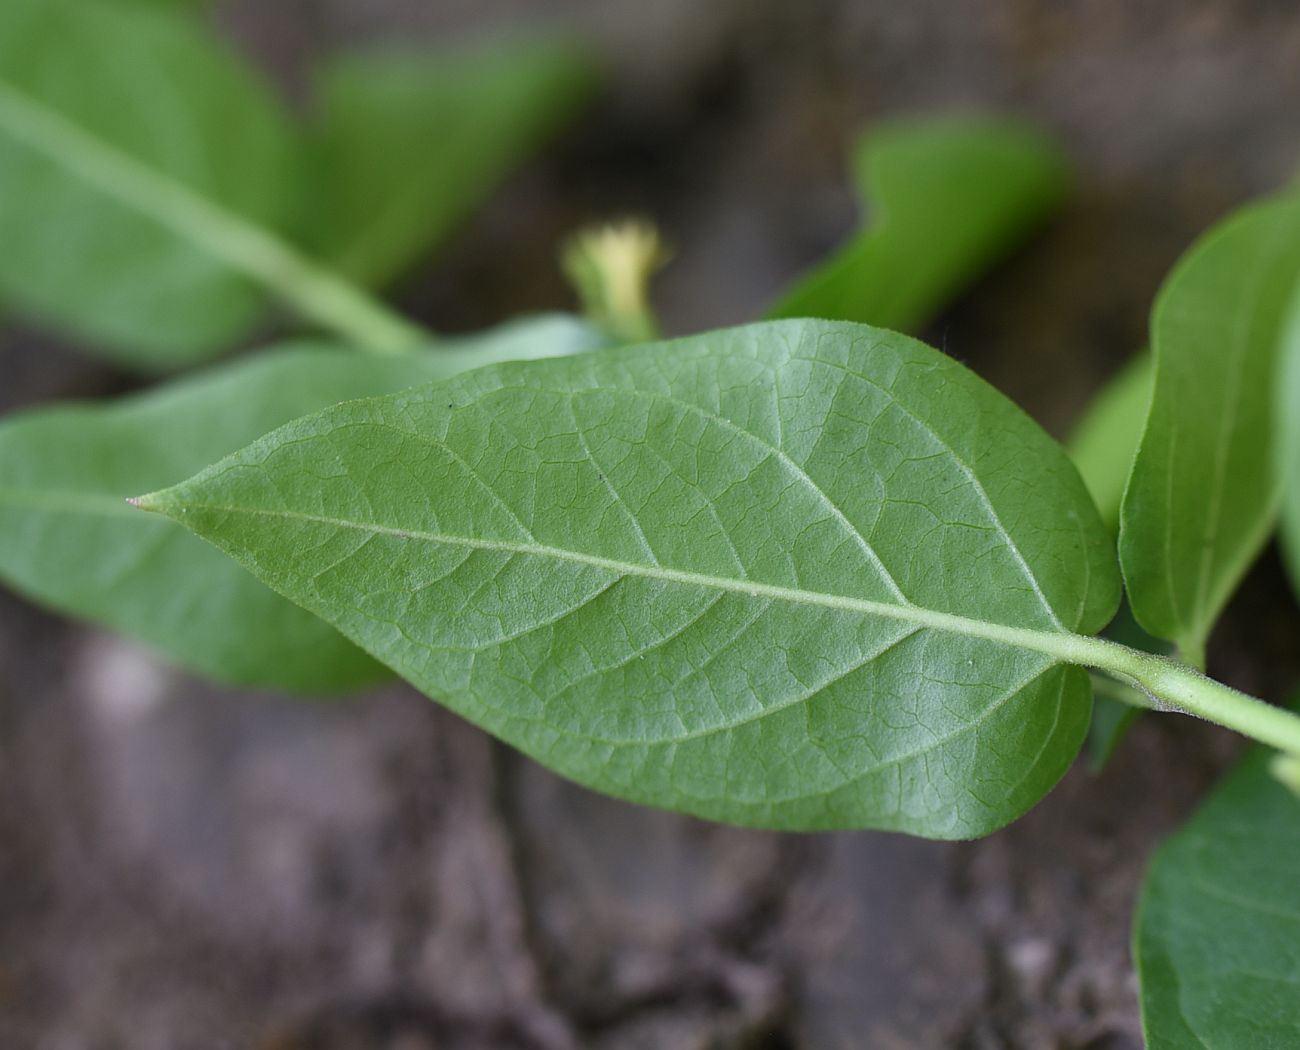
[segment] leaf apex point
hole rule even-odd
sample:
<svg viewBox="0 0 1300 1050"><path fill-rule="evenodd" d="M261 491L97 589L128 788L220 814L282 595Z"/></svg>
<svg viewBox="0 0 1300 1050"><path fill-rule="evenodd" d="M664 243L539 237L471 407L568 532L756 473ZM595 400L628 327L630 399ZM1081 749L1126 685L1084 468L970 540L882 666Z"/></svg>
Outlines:
<svg viewBox="0 0 1300 1050"><path fill-rule="evenodd" d="M135 508L148 512L158 512L162 510L161 506L157 500L152 494L137 496L127 497L125 502Z"/></svg>

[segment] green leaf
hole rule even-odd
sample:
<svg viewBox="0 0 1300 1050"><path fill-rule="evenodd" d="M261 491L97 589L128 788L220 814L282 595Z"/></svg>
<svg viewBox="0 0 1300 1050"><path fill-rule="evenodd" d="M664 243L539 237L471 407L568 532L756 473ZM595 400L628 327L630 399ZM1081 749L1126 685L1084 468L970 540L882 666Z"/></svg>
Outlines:
<svg viewBox="0 0 1300 1050"><path fill-rule="evenodd" d="M17 414L0 423L0 579L44 605L101 623L156 648L176 663L221 681L310 692L339 691L376 679L382 671L326 624L271 592L231 561L166 519L142 515L124 502L131 494L176 480L289 419L348 398L388 392L491 361L576 351L593 345L589 328L557 317L503 329L488 336L395 359L382 359L349 351L303 347L284 348L104 406L65 406Z"/></svg>
<svg viewBox="0 0 1300 1050"><path fill-rule="evenodd" d="M1281 424L1281 451L1279 457L1279 484L1282 490L1282 506L1280 540L1284 560L1289 570L1295 591L1300 597L1300 334L1292 332L1286 341L1287 345L1279 387L1278 411ZM1300 310L1296 310L1292 323L1300 327Z"/></svg>
<svg viewBox="0 0 1300 1050"><path fill-rule="evenodd" d="M854 157L854 180L872 215L872 224L790 289L769 312L772 317L824 317L863 322L888 328L911 329L928 319L943 303L1019 242L1059 204L1066 185L1064 162L1048 140L1010 121L987 118L931 118L898 121L870 131L859 140Z"/></svg>
<svg viewBox="0 0 1300 1050"><path fill-rule="evenodd" d="M247 278L199 244L125 202L135 198L166 214L193 196L230 214L274 229L286 218L293 162L290 137L278 109L259 83L188 13L158 5L110 3L99 0L4 0L0 5L0 233L0 296L11 307L83 340L134 366L178 365L221 350L246 332L262 308L263 296Z"/></svg>
<svg viewBox="0 0 1300 1050"><path fill-rule="evenodd" d="M1148 632L1175 642L1188 662L1203 664L1205 642L1220 612L1273 529L1279 501L1275 401L1280 357L1288 335L1288 319L1300 272L1300 200L1275 199L1240 210L1205 234L1179 261L1160 293L1151 316L1155 374L1151 408L1121 508L1120 556L1134 615Z"/></svg>
<svg viewBox="0 0 1300 1050"><path fill-rule="evenodd" d="M1112 530L1118 530L1120 508L1125 486L1132 471L1136 450L1141 440L1150 404L1154 368L1152 355L1143 352L1131 360L1098 394L1076 426L1067 443L1067 449L1101 513L1103 519Z"/></svg>
<svg viewBox="0 0 1300 1050"><path fill-rule="evenodd" d="M1142 713L1141 709L1121 699L1097 692L1094 698L1092 718L1087 739L1088 766L1095 773L1101 773L1110 762L1115 752ZM1100 683L1094 681L1095 687Z"/></svg>
<svg viewBox="0 0 1300 1050"><path fill-rule="evenodd" d="M724 821L780 828L881 827L948 839L986 833L1019 815L1052 787L1078 751L1089 721L1088 674L1038 650L1105 625L1119 598L1112 546L1081 481L1062 450L1011 403L965 368L925 345L893 333L842 323L789 320L569 359L494 367L392 397L352 403L293 422L183 484L141 500L220 546L277 590L314 611L427 693L566 776L610 794Z"/></svg>
<svg viewBox="0 0 1300 1050"><path fill-rule="evenodd" d="M410 264L494 190L507 173L562 125L590 95L596 81L591 55L573 41L522 37L440 52L413 49L335 56L322 65L315 80L319 113L314 166L322 182L311 244L344 274L369 284L381 284Z"/></svg>
<svg viewBox="0 0 1300 1050"><path fill-rule="evenodd" d="M1102 388L1076 426L1066 446L1108 528L1116 532L1123 493L1146 420L1154 368L1150 353L1143 353L1135 357ZM1131 687L1107 680L1104 688L1115 690L1115 696L1108 695L1095 679L1096 692L1088 741L1089 764L1096 773L1103 770L1142 711L1127 700ZM1139 628L1125 602L1117 618L1107 629L1106 636L1144 651L1162 652L1164 647Z"/></svg>
<svg viewBox="0 0 1300 1050"><path fill-rule="evenodd" d="M1181 1050L1209 1046L1217 1050L1281 1050L1295 1046L1300 1028L1300 832L1300 801L1268 774L1268 751L1257 747L1223 783L1186 824L1159 849L1149 870L1138 914L1134 942L1148 1050Z"/></svg>

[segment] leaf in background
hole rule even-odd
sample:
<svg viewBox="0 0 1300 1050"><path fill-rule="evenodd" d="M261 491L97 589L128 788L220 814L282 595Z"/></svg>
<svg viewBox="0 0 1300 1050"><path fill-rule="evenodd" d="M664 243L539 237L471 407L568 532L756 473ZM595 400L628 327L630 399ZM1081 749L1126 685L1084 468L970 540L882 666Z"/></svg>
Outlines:
<svg viewBox="0 0 1300 1050"><path fill-rule="evenodd" d="M1300 1027L1300 828L1300 801L1268 773L1268 751L1258 747L1233 771L1185 825L1160 847L1148 873L1136 922L1134 945L1148 1050L1183 1050L1190 1047L1213 1047L1217 1050L1278 1050L1295 1047Z"/></svg>
<svg viewBox="0 0 1300 1050"><path fill-rule="evenodd" d="M0 578L43 605L102 623L155 648L180 665L221 681L309 692L340 691L378 678L383 671L322 621L279 597L218 552L164 518L142 515L124 503L127 495L174 481L289 419L348 398L393 391L482 363L588 349L595 339L588 328L568 319L553 318L512 326L482 337L391 360L337 349L285 348L105 406L62 406L13 415L0 424Z"/></svg>
<svg viewBox="0 0 1300 1050"><path fill-rule="evenodd" d="M1300 597L1300 335L1293 331L1287 340L1279 392L1278 410L1281 423L1282 450L1279 459L1279 481L1282 491L1282 504L1280 544L1296 593ZM1300 327L1300 303L1298 305L1291 324Z"/></svg>
<svg viewBox="0 0 1300 1050"><path fill-rule="evenodd" d="M930 118L899 121L869 131L859 142L854 160L854 180L873 217L870 225L783 295L768 315L775 317L822 317L858 321L887 328L911 329L927 320L944 302L1020 241L1060 203L1066 184L1064 161L1045 138L1012 122L987 118Z"/></svg>
<svg viewBox="0 0 1300 1050"><path fill-rule="evenodd" d="M1154 359L1148 352L1134 358L1097 393L1074 429L1066 446L1105 522L1113 531L1118 529L1121 502L1150 406Z"/></svg>
<svg viewBox="0 0 1300 1050"><path fill-rule="evenodd" d="M1142 713L1141 709L1114 697L1095 690L1091 722L1087 740L1088 765L1093 773L1101 773L1110 762L1119 746ZM1099 684L1094 679L1094 688Z"/></svg>
<svg viewBox="0 0 1300 1050"><path fill-rule="evenodd" d="M168 204L176 185L253 222L277 228L287 212L293 162L289 135L276 104L236 58L187 13L158 5L107 3L100 0L3 0L0 9L0 296L13 308L89 342L107 354L132 365L156 368L180 365L223 349L245 332L262 308L263 296L250 282L201 246L123 204L110 185Z"/></svg>
<svg viewBox="0 0 1300 1050"><path fill-rule="evenodd" d="M1102 628L1119 600L1113 548L1077 473L1060 448L1010 402L959 364L911 338L849 324L791 320L641 347L489 369L393 397L353 403L296 421L180 485L142 500L225 549L273 587L317 613L433 697L572 779L617 796L736 823L785 828L881 827L947 839L985 833L1020 815L1054 784L1076 754L1088 726L1089 676L1021 643Z"/></svg>
<svg viewBox="0 0 1300 1050"><path fill-rule="evenodd" d="M518 38L442 52L415 49L338 56L321 65L316 80L319 115L315 156L320 185L311 245L344 274L368 284L380 284L399 273L485 199L511 169L557 130L591 94L596 80L592 57L575 43L543 38Z"/></svg>
<svg viewBox="0 0 1300 1050"><path fill-rule="evenodd" d="M1153 366L1151 354L1143 352L1133 359L1098 392L1075 428L1066 446L1109 530L1117 531L1121 500L1149 408ZM1088 744L1089 763L1095 773L1103 770L1142 711L1128 702L1096 688ZM1105 635L1142 651L1163 652L1166 647L1141 630L1125 603ZM1113 682L1107 682L1107 688L1128 689Z"/></svg>
<svg viewBox="0 0 1300 1050"><path fill-rule="evenodd" d="M1158 295L1151 320L1155 373L1151 408L1121 508L1120 556L1134 615L1148 632L1175 642L1186 660L1203 666L1205 642L1220 612L1273 529L1279 498L1275 401L1279 365L1300 269L1300 200L1279 198L1242 209L1210 230L1181 258Z"/></svg>

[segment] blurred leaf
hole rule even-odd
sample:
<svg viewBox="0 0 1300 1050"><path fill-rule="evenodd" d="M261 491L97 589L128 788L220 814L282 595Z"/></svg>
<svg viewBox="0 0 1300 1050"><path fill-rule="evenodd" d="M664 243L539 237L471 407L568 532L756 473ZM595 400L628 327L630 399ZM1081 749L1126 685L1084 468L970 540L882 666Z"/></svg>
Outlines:
<svg viewBox="0 0 1300 1050"><path fill-rule="evenodd" d="M1294 326L1287 339L1281 377L1278 387L1278 413L1281 424L1281 451L1278 458L1279 478L1283 498L1281 520L1280 545L1296 594L1300 597L1300 330L1300 296L1294 304L1290 323Z"/></svg>
<svg viewBox="0 0 1300 1050"><path fill-rule="evenodd" d="M1120 505L1149 409L1154 368L1152 355L1144 352L1134 358L1102 388L1076 426L1067 444L1067 450L1084 480L1104 520L1112 530L1118 530Z"/></svg>
<svg viewBox="0 0 1300 1050"><path fill-rule="evenodd" d="M1144 352L1133 358L1095 397L1076 426L1066 446L1108 528L1117 531L1120 505L1149 406L1153 367L1151 354ZM1094 680L1094 706L1087 746L1090 767L1096 772L1103 771L1141 713L1141 709L1105 690L1117 688L1118 682ZM1149 652L1162 652L1167 648L1139 628L1126 602L1104 635L1117 641Z"/></svg>
<svg viewBox="0 0 1300 1050"><path fill-rule="evenodd" d="M948 839L986 833L1024 812L1056 782L1075 756L1088 726L1089 676L1051 654L1070 630L1102 628L1119 600L1113 546L1065 452L1010 402L955 361L906 336L844 323L787 320L568 359L499 366L392 397L350 403L293 422L182 484L141 500L217 544L273 587L323 617L427 693L568 777L617 796L724 821L781 828L881 827Z"/></svg>
<svg viewBox="0 0 1300 1050"><path fill-rule="evenodd" d="M1142 712L1140 708L1108 695L1096 688L1100 683L1094 679L1094 701L1087 742L1088 765L1094 773L1102 772L1110 762L1118 748Z"/></svg>
<svg viewBox="0 0 1300 1050"><path fill-rule="evenodd" d="M1186 1050L1193 1047L1213 1047L1217 1050L1279 1050L1296 1046L1300 1025L1300 831L1300 801L1268 773L1269 752L1257 747L1186 823L1158 851L1148 873L1137 918L1134 943L1148 1050Z"/></svg>
<svg viewBox="0 0 1300 1050"><path fill-rule="evenodd" d="M1273 529L1278 506L1276 390L1283 345L1300 333L1287 325L1300 274L1300 199L1277 198L1239 210L1200 238L1176 265L1158 296L1151 318L1155 371L1151 408L1121 507L1120 557L1134 614L1146 631L1175 642L1185 660L1203 666L1205 641L1222 609Z"/></svg>
<svg viewBox="0 0 1300 1050"><path fill-rule="evenodd" d="M586 326L565 318L549 318L501 329L477 339L441 344L425 352L388 360L341 349L286 347L103 406L65 406L20 413L0 423L0 578L41 604L104 624L155 648L177 663L220 681L309 692L339 691L372 681L385 672L323 622L272 592L228 558L164 518L139 513L124 502L129 495L178 480L291 418L345 399L393 391L492 361L567 353L589 348L596 338Z"/></svg>
<svg viewBox="0 0 1300 1050"><path fill-rule="evenodd" d="M871 224L788 291L768 313L774 317L820 317L857 321L894 329L913 329L928 319L943 303L1019 242L1059 204L1066 186L1064 162L1047 139L1012 122L987 118L924 118L899 121L869 130L859 141L854 160L854 180L871 214Z"/></svg>
<svg viewBox="0 0 1300 1050"><path fill-rule="evenodd" d="M319 113L314 168L321 181L318 212L312 225L311 245L346 275L372 285L388 281L440 239L495 189L506 174L565 122L591 94L596 80L592 57L576 43L544 38L519 38L443 52L413 49L337 56L320 66L315 83Z"/></svg>
<svg viewBox="0 0 1300 1050"><path fill-rule="evenodd" d="M156 5L85 0L3 0L0 7L0 297L13 307L126 363L153 368L178 365L214 353L246 333L262 307L263 295L248 280L194 241L123 203L123 193L171 207L177 186L238 216L272 228L282 225L292 189L292 144L278 107L245 67L191 16Z"/></svg>

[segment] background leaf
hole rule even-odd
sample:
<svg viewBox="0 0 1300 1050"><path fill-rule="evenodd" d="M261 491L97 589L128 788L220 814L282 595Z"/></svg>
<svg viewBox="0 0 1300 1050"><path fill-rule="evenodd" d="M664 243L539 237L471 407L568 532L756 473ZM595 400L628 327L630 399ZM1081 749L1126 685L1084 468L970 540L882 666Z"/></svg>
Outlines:
<svg viewBox="0 0 1300 1050"><path fill-rule="evenodd" d="M1281 430L1282 451L1279 457L1279 481L1283 496L1280 537L1280 544L1296 593L1300 597L1300 333L1293 329L1288 335L1281 380L1278 386L1279 397L1278 408ZM1300 329L1300 305L1292 315L1291 324Z"/></svg>
<svg viewBox="0 0 1300 1050"><path fill-rule="evenodd" d="M180 665L221 681L309 692L340 691L378 678L383 671L322 621L274 594L233 562L166 519L140 514L124 502L131 494L175 480L291 418L349 398L392 391L476 365L514 358L573 352L592 346L596 336L584 325L561 317L508 327L486 336L394 359L318 347L287 347L104 406L63 406L13 415L0 424L0 578L42 604L95 621L152 646Z"/></svg>
<svg viewBox="0 0 1300 1050"><path fill-rule="evenodd" d="M1300 199L1272 200L1240 210L1207 233L1182 257L1160 292L1151 318L1155 373L1151 408L1121 509L1120 557L1137 622L1152 634L1174 641L1189 661L1202 664L1204 643L1219 613L1273 529L1278 505L1275 398L1280 357L1300 270Z"/></svg>
<svg viewBox="0 0 1300 1050"><path fill-rule="evenodd" d="M1152 355L1145 352L1136 356L1102 388L1074 429L1066 446L1105 522L1113 530L1118 530L1120 509L1125 486L1132 471L1135 454L1142 437L1150 405L1154 367Z"/></svg>
<svg viewBox="0 0 1300 1050"><path fill-rule="evenodd" d="M1218 1050L1281 1050L1295 1045L1300 1022L1300 878L1300 801L1267 773L1268 751L1257 747L1184 826L1158 850L1148 874L1137 919L1135 945L1148 1050L1175 1050L1211 1046Z"/></svg>
<svg viewBox="0 0 1300 1050"><path fill-rule="evenodd" d="M894 329L912 329L923 322L951 296L1022 239L1058 205L1066 186L1064 162L1048 141L1028 129L1003 120L967 117L905 120L872 129L860 139L853 159L854 181L871 215L870 225L783 295L768 313L773 317L821 317L857 321Z"/></svg>
<svg viewBox="0 0 1300 1050"><path fill-rule="evenodd" d="M314 158L319 203L309 244L345 274L370 285L392 278L488 196L510 169L558 128L590 96L596 80L592 56L575 42L522 36L439 52L413 49L336 56L321 64L316 80L318 119Z"/></svg>
<svg viewBox="0 0 1300 1050"><path fill-rule="evenodd" d="M1135 357L1109 381L1093 399L1068 440L1066 447L1106 524L1113 532L1118 530L1120 504L1149 408L1154 367L1151 355L1145 351ZM1093 714L1088 739L1089 763L1096 773L1104 769L1142 710L1098 688L1094 697ZM1125 645L1163 654L1168 648L1145 633L1134 620L1126 602L1104 634Z"/></svg>
<svg viewBox="0 0 1300 1050"><path fill-rule="evenodd" d="M247 69L188 13L155 5L79 0L5 0L0 6L0 297L12 307L134 366L177 365L212 353L244 334L262 307L263 295L245 278L195 244L107 195L100 184L85 177L89 167L103 172L98 149L105 146L253 222L274 229L282 227L290 204L294 158L290 134L274 101ZM33 133L50 142L61 160L31 148Z"/></svg>
<svg viewBox="0 0 1300 1050"><path fill-rule="evenodd" d="M724 821L786 828L883 827L943 838L983 834L1020 814L1054 784L1077 752L1089 721L1088 675L1007 640L1006 624L1052 633L1102 628L1119 600L1113 549L1078 476L1060 448L1005 398L957 363L908 337L848 324L802 321L759 325L626 350L488 369L394 397L352 403L294 422L183 484L144 500L225 549L276 589L313 610L432 696L569 777L615 795Z"/></svg>

